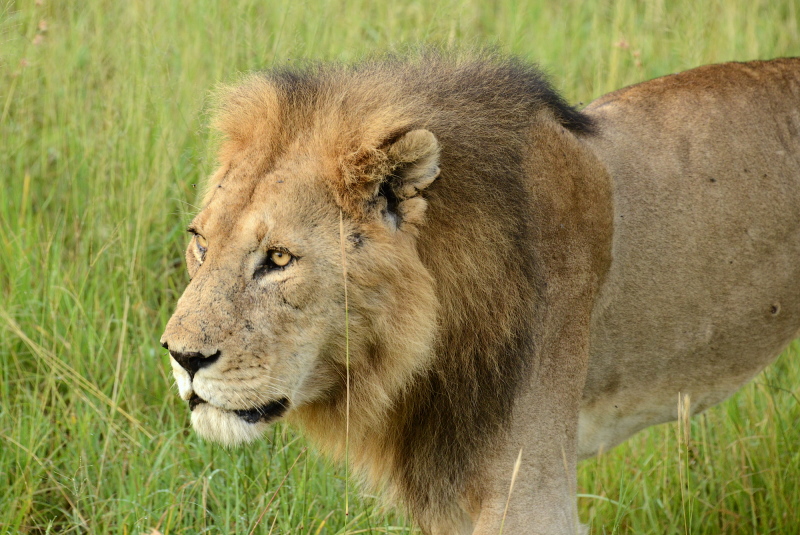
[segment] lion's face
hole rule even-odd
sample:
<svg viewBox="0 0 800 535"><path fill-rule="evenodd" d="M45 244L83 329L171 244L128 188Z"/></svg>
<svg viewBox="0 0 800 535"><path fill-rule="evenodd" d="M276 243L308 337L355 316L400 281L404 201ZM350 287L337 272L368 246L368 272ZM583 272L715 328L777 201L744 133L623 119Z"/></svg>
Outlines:
<svg viewBox="0 0 800 535"><path fill-rule="evenodd" d="M375 183L370 216L355 218L344 212L327 182L334 170L313 158L291 155L267 171L252 162L223 166L202 210L188 227L192 235L186 254L190 281L161 339L169 350L174 375L181 397L190 403L193 427L205 438L231 445L256 439L272 421L316 404L329 404L343 393L348 372L354 388L360 381L369 386L360 390L365 399L387 397L422 366L433 336L435 306L431 281L416 252L414 226L403 221L403 205L407 203L405 219L410 219L421 198L401 200L391 214ZM402 354L385 359L384 345ZM345 319L346 273L349 322ZM430 303L415 311L415 299Z"/></svg>
<svg viewBox="0 0 800 535"><path fill-rule="evenodd" d="M345 332L343 276L339 234L339 214L330 196L316 183L298 176L296 167L292 173L279 169L258 179L230 176L218 186L209 203L190 225L192 235L185 258L191 279L163 336L172 355L173 372L181 394L193 407L192 422L200 434L226 443L246 440L288 409L312 401L331 388L335 362L324 357L336 354Z"/></svg>

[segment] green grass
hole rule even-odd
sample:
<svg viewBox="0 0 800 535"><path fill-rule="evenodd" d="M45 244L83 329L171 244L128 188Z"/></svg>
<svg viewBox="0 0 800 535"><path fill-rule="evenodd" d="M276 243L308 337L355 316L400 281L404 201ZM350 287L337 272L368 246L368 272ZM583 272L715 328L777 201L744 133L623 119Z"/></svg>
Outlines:
<svg viewBox="0 0 800 535"><path fill-rule="evenodd" d="M0 532L7 533L250 533L400 532L411 528L369 496L352 503L349 518L344 513L345 472L318 458L292 430L277 425L267 441L233 452L203 443L188 428L187 410L176 394L158 338L187 279L182 268L183 229L195 208L196 186L214 168L204 112L209 89L243 72L303 58L346 60L422 42L445 46L493 46L540 63L571 102L585 102L619 86L711 62L800 55L800 9L793 0L655 1L646 2L463 0L389 2L353 1L112 2L107 0L0 2L0 460ZM796 534L800 529L800 421L798 345L730 401L691 422L689 441L678 424L651 429L580 469L581 515L595 533Z"/></svg>

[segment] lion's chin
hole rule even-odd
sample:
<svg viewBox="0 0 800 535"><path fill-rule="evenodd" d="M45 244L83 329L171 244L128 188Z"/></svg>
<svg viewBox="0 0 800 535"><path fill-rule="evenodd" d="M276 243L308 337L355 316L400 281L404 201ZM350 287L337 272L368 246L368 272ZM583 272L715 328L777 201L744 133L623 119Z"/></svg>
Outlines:
<svg viewBox="0 0 800 535"><path fill-rule="evenodd" d="M270 425L265 421L248 422L234 412L221 409L207 403L200 403L193 408L191 415L192 426L201 438L228 446L236 446L258 440Z"/></svg>

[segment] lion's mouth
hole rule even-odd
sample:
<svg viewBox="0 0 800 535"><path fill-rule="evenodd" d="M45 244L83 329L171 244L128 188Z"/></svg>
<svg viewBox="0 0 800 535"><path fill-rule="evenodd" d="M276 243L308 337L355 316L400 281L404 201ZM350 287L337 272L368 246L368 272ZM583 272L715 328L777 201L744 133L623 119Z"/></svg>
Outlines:
<svg viewBox="0 0 800 535"><path fill-rule="evenodd" d="M276 419L280 417L285 413L289 406L289 401L286 397L252 409L230 411L246 422L253 424L260 422L268 422ZM193 393L188 401L191 412L198 406L208 402Z"/></svg>
<svg viewBox="0 0 800 535"><path fill-rule="evenodd" d="M193 393L188 401L190 411L192 411L199 405L204 403L208 403L203 399L201 398L197 395Z"/></svg>

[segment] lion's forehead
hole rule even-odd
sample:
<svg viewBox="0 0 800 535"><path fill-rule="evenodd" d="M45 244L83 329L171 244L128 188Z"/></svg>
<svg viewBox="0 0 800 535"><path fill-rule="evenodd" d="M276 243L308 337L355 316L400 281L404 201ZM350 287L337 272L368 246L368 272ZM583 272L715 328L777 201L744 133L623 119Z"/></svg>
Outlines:
<svg viewBox="0 0 800 535"><path fill-rule="evenodd" d="M295 234L321 230L327 227L334 227L338 209L333 198L322 177L318 166L285 165L277 169L257 176L243 176L226 179L217 186L217 190L195 220L195 224L210 234L229 239L245 236L250 241L261 241L271 232L276 232Z"/></svg>

